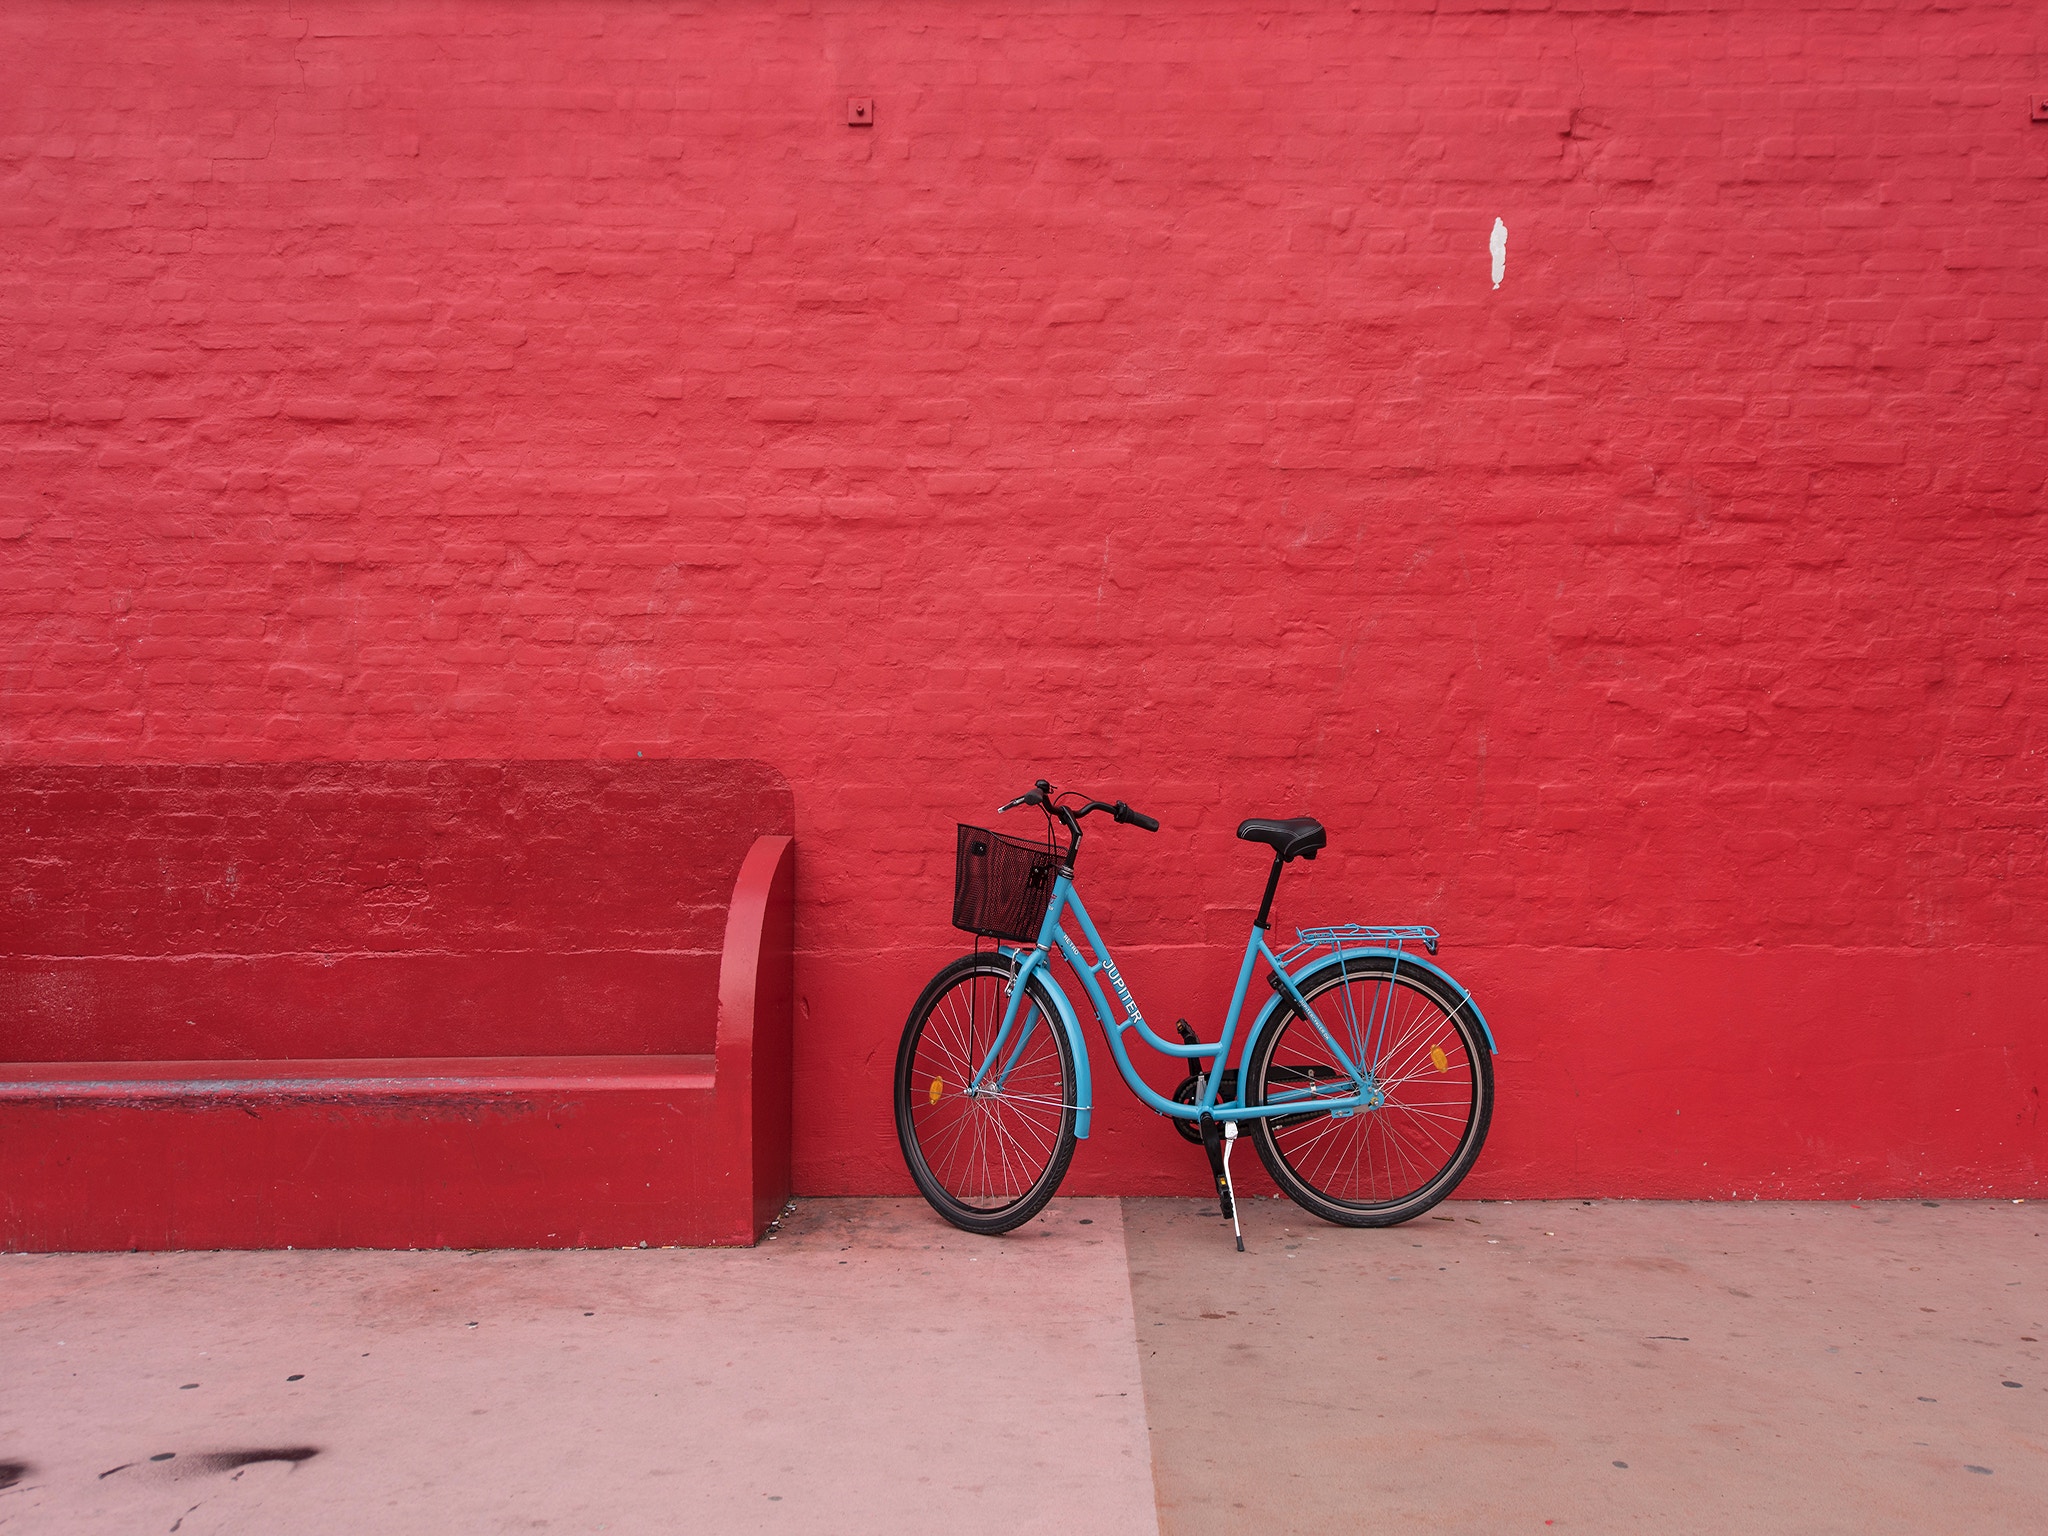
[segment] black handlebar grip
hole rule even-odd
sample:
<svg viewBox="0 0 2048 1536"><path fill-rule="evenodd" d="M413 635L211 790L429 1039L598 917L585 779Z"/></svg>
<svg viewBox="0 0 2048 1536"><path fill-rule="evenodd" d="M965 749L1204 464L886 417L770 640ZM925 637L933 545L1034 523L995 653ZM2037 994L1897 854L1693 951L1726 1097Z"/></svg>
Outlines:
<svg viewBox="0 0 2048 1536"><path fill-rule="evenodd" d="M1160 828L1160 824L1156 819L1135 811L1122 801L1117 801L1113 808L1114 819L1121 823L1135 825L1149 832L1157 832Z"/></svg>

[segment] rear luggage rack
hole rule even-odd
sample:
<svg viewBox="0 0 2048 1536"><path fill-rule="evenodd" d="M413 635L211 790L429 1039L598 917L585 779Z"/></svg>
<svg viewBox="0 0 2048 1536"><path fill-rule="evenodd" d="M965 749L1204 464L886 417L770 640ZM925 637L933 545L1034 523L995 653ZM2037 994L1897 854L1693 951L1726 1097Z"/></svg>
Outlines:
<svg viewBox="0 0 2048 1536"><path fill-rule="evenodd" d="M1390 926L1346 924L1296 929L1297 943L1277 956L1283 966L1291 968L1294 962L1319 949L1342 951L1347 948L1371 947L1401 950L1409 943L1420 943L1432 957L1438 953L1440 934L1428 926Z"/></svg>

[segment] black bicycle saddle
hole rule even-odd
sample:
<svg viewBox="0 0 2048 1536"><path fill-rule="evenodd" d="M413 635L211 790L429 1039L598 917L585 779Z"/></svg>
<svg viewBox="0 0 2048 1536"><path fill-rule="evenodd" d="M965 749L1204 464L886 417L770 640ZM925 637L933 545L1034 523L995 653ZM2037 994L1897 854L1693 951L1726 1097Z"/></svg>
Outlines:
<svg viewBox="0 0 2048 1536"><path fill-rule="evenodd" d="M1247 819L1237 829L1237 838L1273 846L1283 861L1291 861L1299 855L1313 860L1316 850L1327 846L1327 834L1322 825L1312 818L1303 817L1288 819Z"/></svg>

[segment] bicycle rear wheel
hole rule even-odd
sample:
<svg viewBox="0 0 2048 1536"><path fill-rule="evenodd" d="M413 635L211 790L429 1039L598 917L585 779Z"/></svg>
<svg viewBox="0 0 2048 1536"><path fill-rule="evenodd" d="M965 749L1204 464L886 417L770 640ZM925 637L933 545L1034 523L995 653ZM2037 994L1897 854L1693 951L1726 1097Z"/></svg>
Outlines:
<svg viewBox="0 0 2048 1536"><path fill-rule="evenodd" d="M990 1055L1014 985L1016 965L1000 955L976 955L953 961L934 977L910 1013L899 1049L895 1078L895 1121L906 1164L921 1193L946 1220L965 1230L986 1234L1006 1232L1031 1219L1055 1193L1074 1153L1076 1107L1071 1043L1042 984L1031 981L1000 1059L1007 1071L985 1073L979 1089L968 1089Z"/></svg>
<svg viewBox="0 0 2048 1536"><path fill-rule="evenodd" d="M1410 964L1397 967L1391 959L1371 956L1320 969L1303 988L1303 995L1350 1059L1371 1073L1384 1099L1378 1107L1254 1119L1253 1138L1261 1159L1281 1188L1306 1209L1334 1223L1355 1226L1392 1226L1421 1214L1449 1194L1468 1172L1483 1146L1494 1101L1490 1053L1468 1007L1436 976ZM1306 1085L1346 1078L1322 1033L1290 1005L1274 1018L1252 1052L1246 1103L1263 1104L1302 1094Z"/></svg>

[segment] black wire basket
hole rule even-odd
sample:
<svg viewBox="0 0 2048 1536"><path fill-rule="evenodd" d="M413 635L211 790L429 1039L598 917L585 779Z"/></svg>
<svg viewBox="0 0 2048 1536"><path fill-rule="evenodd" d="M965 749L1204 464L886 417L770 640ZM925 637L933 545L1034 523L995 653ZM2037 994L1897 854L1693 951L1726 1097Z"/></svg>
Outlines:
<svg viewBox="0 0 2048 1536"><path fill-rule="evenodd" d="M957 842L954 926L968 932L1012 943L1035 944L1050 900L1061 856L1056 846L1029 842L960 823Z"/></svg>

